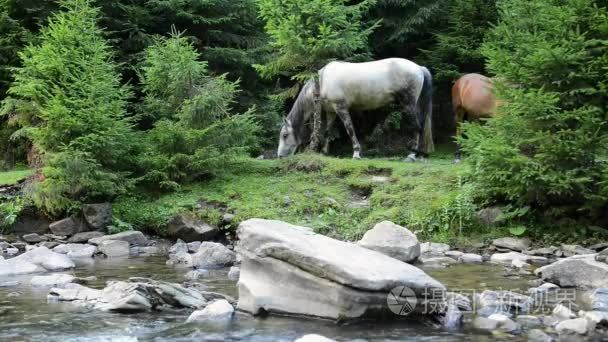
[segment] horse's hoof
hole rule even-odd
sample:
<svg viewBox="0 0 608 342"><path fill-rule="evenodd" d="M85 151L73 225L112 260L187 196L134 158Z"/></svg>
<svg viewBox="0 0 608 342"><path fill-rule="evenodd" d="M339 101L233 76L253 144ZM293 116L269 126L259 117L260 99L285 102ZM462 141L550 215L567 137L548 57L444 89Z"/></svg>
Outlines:
<svg viewBox="0 0 608 342"><path fill-rule="evenodd" d="M456 164L462 163L461 162L461 160L459 159L454 159L453 163Z"/></svg>
<svg viewBox="0 0 608 342"><path fill-rule="evenodd" d="M414 157L409 156L405 158L404 161L404 162L409 163L414 163L416 162L416 158Z"/></svg>
<svg viewBox="0 0 608 342"><path fill-rule="evenodd" d="M352 159L355 160L360 160L361 158L360 154L359 152L355 152L353 155Z"/></svg>

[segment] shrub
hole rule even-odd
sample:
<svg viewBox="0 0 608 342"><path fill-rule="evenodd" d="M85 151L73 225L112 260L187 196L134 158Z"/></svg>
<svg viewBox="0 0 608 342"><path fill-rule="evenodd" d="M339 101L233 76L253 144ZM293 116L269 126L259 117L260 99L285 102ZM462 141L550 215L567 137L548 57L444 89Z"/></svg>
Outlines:
<svg viewBox="0 0 608 342"><path fill-rule="evenodd" d="M482 50L488 61L488 67L499 79L497 93L503 102L499 109L499 116L482 127L475 125L464 125L468 138L461 141L473 164L472 175L486 201L500 201L520 208L531 207L528 215L540 214L555 218L565 216L584 217L601 213L608 200L608 165L605 161L607 154L608 132L606 128L608 77L605 67L608 63L608 14L605 8L600 7L592 0L539 1L509 0L500 3L501 22L490 31Z"/></svg>

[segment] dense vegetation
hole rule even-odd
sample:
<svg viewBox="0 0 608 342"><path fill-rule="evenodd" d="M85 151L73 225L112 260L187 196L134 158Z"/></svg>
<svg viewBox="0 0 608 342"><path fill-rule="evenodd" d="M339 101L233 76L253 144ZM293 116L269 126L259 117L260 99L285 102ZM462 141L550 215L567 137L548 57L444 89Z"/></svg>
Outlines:
<svg viewBox="0 0 608 342"><path fill-rule="evenodd" d="M76 211L83 202L117 201L117 214L141 229L161 230L169 216L187 208L189 203L154 209L176 199L233 201L238 218L257 215L310 224L325 232L347 238L357 237L373 220L390 219L430 234L470 233L482 228L474 215L478 208L496 205L504 208L502 223L506 228L528 226L551 227L558 225L570 232L608 226L608 142L607 117L608 14L604 3L594 0L405 0L246 0L242 1L170 0L72 0L44 1L0 0L0 97L0 168L7 169L25 163L35 170L17 206L0 206L0 215L14 219L15 208L30 204L55 217ZM478 72L495 77L501 104L498 117L484 125L465 124L467 163L455 167L445 160L401 169L397 163L380 161L372 166L309 156L281 162L254 162L248 158L274 146L281 119L303 82L332 59L361 61L390 57L405 57L431 68L436 84L434 123L436 140L449 143L454 128L449 97L452 82L463 73ZM385 154L402 150L409 132L399 113L388 107L372 122L355 122L367 152ZM339 205L298 198L291 206L257 206L267 200L277 181L288 190L290 181L298 192L321 176L327 183L315 196L330 197ZM389 168L392 181L373 191L369 209L355 210L345 204L353 187L370 188L369 174L376 168ZM312 173L296 169L301 162L325 165ZM278 191L271 197L280 204L285 193ZM336 146L345 140L339 129Z"/></svg>

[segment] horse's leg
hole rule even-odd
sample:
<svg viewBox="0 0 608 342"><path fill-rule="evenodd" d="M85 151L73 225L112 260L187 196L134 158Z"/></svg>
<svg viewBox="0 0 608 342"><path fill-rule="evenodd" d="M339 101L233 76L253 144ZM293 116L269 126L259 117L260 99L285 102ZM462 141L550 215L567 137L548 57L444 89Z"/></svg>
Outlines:
<svg viewBox="0 0 608 342"><path fill-rule="evenodd" d="M334 122L336 117L336 113L327 113L326 118L326 122L324 136L324 145L322 149L322 153L326 155L329 153L329 148L331 141L330 133Z"/></svg>
<svg viewBox="0 0 608 342"><path fill-rule="evenodd" d="M348 135L351 139L353 147L353 159L360 159L360 152L361 148L358 140L356 136L354 128L350 114L345 104L342 103L338 104L334 104L333 107L336 113L340 118L344 125Z"/></svg>
<svg viewBox="0 0 608 342"><path fill-rule="evenodd" d="M459 138L462 134L462 122L463 124L465 118L466 112L462 107L459 107L455 109L456 134L456 138ZM460 163L461 161L461 148L459 143L457 141L457 149L455 153L454 159L454 163Z"/></svg>
<svg viewBox="0 0 608 342"><path fill-rule="evenodd" d="M402 90L398 97L399 102L403 108L404 115L408 118L410 122L413 122L415 138L414 137L415 144L414 148L410 148L410 154L406 157L405 162L415 162L417 153L422 143L423 133L422 135L423 123L418 116L419 107L415 98L411 92L409 88Z"/></svg>

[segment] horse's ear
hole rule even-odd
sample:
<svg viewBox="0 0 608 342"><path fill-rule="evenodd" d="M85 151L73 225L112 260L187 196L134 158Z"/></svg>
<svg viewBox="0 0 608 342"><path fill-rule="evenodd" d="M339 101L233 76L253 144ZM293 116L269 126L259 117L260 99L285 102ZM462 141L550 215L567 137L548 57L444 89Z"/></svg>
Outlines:
<svg viewBox="0 0 608 342"><path fill-rule="evenodd" d="M288 120L287 121L286 117L284 117L282 118L283 124L283 125L287 127L288 126L290 126L290 124Z"/></svg>

